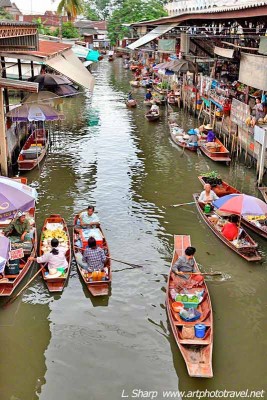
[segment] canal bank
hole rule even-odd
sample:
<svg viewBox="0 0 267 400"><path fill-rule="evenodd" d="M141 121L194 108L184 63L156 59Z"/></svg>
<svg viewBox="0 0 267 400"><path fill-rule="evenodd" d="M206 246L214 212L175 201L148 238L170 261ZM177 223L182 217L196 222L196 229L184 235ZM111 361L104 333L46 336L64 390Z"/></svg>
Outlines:
<svg viewBox="0 0 267 400"><path fill-rule="evenodd" d="M192 193L202 190L197 176L206 171L216 169L227 182L247 193L257 195L254 172L237 163L227 166L214 164L202 155L183 153L171 143L165 114L158 124L150 124L144 119L143 89L133 90L139 104L136 110L126 109L124 101L129 90L130 73L124 69L119 58L112 63L103 60L94 73L97 80L93 100L86 96L66 100L64 106L66 120L57 124L54 133L53 144L40 172L36 170L27 175L39 192L37 219L39 232L45 217L50 213L59 212L71 226L74 213L91 203L96 205L113 257L143 265L143 269L125 270L122 265L113 263L114 271L111 296L107 299L99 300L89 297L79 278L74 263L68 284L61 296L49 295L40 277L27 289L22 298L0 313L0 323L2 335L2 350L0 373L2 400L13 398L28 399L102 399L107 397L111 400L120 399L123 392L128 393L135 389L156 390L160 393L164 390L222 390L263 389L265 378L266 340L265 336L266 263L252 265L242 260L223 245L202 222L193 204L175 210L172 204L192 201ZM183 361L170 330L165 307L166 280L172 255L174 234L190 234L193 245L197 248L196 259L205 268L223 272L223 277L207 279L213 307L215 332L213 361L214 379L206 380L189 378ZM179 123L185 128L195 127L196 119L180 110ZM91 115L99 117L98 126L90 126ZM254 235L263 253L267 243ZM16 380L10 370L22 378Z"/></svg>

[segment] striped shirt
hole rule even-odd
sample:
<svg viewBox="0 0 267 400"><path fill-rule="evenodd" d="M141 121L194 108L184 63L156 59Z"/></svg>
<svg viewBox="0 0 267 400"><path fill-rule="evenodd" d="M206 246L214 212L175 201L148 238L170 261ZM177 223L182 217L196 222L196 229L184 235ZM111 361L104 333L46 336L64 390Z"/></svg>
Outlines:
<svg viewBox="0 0 267 400"><path fill-rule="evenodd" d="M100 270L104 268L104 264L106 260L106 256L103 249L99 247L97 247L92 249L92 248L87 247L84 252L82 261L86 263L87 263L88 269L89 271Z"/></svg>

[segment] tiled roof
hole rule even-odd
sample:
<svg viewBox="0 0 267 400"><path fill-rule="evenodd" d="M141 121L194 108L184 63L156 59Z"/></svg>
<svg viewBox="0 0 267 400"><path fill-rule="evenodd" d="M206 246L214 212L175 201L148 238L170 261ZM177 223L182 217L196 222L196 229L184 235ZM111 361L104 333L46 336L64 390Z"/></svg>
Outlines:
<svg viewBox="0 0 267 400"><path fill-rule="evenodd" d="M10 0L0 0L0 7L12 7L12 5Z"/></svg>

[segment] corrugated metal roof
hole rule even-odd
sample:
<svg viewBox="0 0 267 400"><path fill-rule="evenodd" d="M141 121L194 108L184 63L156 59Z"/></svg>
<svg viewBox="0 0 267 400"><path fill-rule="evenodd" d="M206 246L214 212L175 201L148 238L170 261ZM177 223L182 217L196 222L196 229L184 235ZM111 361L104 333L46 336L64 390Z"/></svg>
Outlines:
<svg viewBox="0 0 267 400"><path fill-rule="evenodd" d="M23 22L11 20L1 20L0 22L0 26L19 26L24 27L22 26L28 27L32 27L32 26L36 27L37 26L36 23L31 22Z"/></svg>
<svg viewBox="0 0 267 400"><path fill-rule="evenodd" d="M178 24L176 23L172 24L168 24L160 26L158 26L154 29L134 42L127 46L129 49L133 50L145 44L150 42L155 39L161 36L172 29Z"/></svg>
<svg viewBox="0 0 267 400"><path fill-rule="evenodd" d="M204 8L198 8L190 10L186 10L182 11L178 14L170 16L167 16L159 19L139 22L131 24L133 25L131 26L137 25L135 26L150 25L155 25L159 23L164 23L165 20L168 20L170 23L170 20L179 17L184 17L189 15L193 19L194 15L201 14L206 13L204 14L220 13L230 11L235 11L255 8L256 9L263 6L267 5L267 0L263 0L258 2L252 1L247 2L242 4L238 4L226 6L218 7Z"/></svg>

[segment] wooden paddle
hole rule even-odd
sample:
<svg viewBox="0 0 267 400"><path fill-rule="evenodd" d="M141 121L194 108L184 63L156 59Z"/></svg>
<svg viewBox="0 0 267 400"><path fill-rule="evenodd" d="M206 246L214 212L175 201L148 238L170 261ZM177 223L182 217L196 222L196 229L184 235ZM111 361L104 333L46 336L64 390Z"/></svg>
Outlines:
<svg viewBox="0 0 267 400"><path fill-rule="evenodd" d="M175 271L175 274L179 276L180 275L206 275L215 276L222 275L222 272L194 272L195 273L191 272L180 272L176 273Z"/></svg>
<svg viewBox="0 0 267 400"><path fill-rule="evenodd" d="M183 157L185 150L186 146L184 146L181 154L180 157Z"/></svg>
<svg viewBox="0 0 267 400"><path fill-rule="evenodd" d="M178 207L182 206L187 205L195 204L195 202L186 202L188 203L183 203L172 205L170 206L173 207Z"/></svg>
<svg viewBox="0 0 267 400"><path fill-rule="evenodd" d="M37 272L27 283L15 296L10 298L7 302L4 307L6 307L8 305L13 303L20 295L28 286L36 277L45 267L45 265L43 265Z"/></svg>
<svg viewBox="0 0 267 400"><path fill-rule="evenodd" d="M143 268L143 266L142 265L138 265L136 264L130 263L116 259L110 257L106 257L116 262L122 263L123 264L128 265L134 268Z"/></svg>

